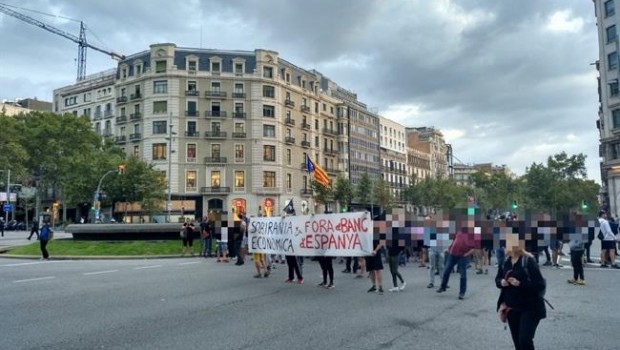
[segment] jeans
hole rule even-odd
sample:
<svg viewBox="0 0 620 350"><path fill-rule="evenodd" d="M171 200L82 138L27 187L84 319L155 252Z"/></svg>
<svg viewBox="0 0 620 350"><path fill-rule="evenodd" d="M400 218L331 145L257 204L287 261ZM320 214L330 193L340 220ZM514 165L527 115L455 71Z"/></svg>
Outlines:
<svg viewBox="0 0 620 350"><path fill-rule="evenodd" d="M48 259L49 258L49 254L46 248L47 244L48 244L48 240L40 240L40 249L42 253L42 255L44 259Z"/></svg>
<svg viewBox="0 0 620 350"><path fill-rule="evenodd" d="M404 284L404 280L402 276L399 272L398 270L400 257L401 257L402 253L396 256L388 256L390 271L393 281L393 285L394 287L398 287L397 279L401 280L401 284Z"/></svg>
<svg viewBox="0 0 620 350"><path fill-rule="evenodd" d="M582 260L584 251L582 250L571 250L570 252L571 260L571 264L573 268L573 272L574 280L584 280L584 273L583 262Z"/></svg>
<svg viewBox="0 0 620 350"><path fill-rule="evenodd" d="M429 272L429 282L434 285L435 276L436 271L439 275L439 279L443 279L444 267L444 258L441 250L434 248L429 248L429 263L430 267Z"/></svg>
<svg viewBox="0 0 620 350"><path fill-rule="evenodd" d="M524 350L535 349L533 341L537 327L541 319L531 310L522 311L510 310L507 316L508 323L513 341L516 350Z"/></svg>
<svg viewBox="0 0 620 350"><path fill-rule="evenodd" d="M460 274L460 295L464 295L466 293L467 285L467 274L466 276L468 261L469 261L468 257L459 257L448 254L447 262L443 273L442 280L441 288L444 289L446 288L449 280L450 274L455 265L458 265L458 269Z"/></svg>
<svg viewBox="0 0 620 350"><path fill-rule="evenodd" d="M203 250L202 252L204 256L212 256L212 243L213 241L210 234L208 238L202 239L203 245Z"/></svg>

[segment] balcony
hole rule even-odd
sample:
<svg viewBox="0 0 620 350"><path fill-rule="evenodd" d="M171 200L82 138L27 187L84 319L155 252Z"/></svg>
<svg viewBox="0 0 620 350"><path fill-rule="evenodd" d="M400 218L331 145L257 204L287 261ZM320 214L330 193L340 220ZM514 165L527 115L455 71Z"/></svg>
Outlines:
<svg viewBox="0 0 620 350"><path fill-rule="evenodd" d="M101 120L103 117L103 115L101 111L97 111L94 113L94 117L93 120L98 121L96 120Z"/></svg>
<svg viewBox="0 0 620 350"><path fill-rule="evenodd" d="M210 164L226 164L227 162L227 158L225 157L205 157L205 163Z"/></svg>
<svg viewBox="0 0 620 350"><path fill-rule="evenodd" d="M244 112L233 112L232 115L233 118L245 119L246 117L246 113Z"/></svg>
<svg viewBox="0 0 620 350"><path fill-rule="evenodd" d="M104 129L102 133L103 138L104 137L108 137L112 136L112 130L110 129Z"/></svg>
<svg viewBox="0 0 620 350"><path fill-rule="evenodd" d="M232 98L246 98L246 93L242 92L233 92L232 94Z"/></svg>
<svg viewBox="0 0 620 350"><path fill-rule="evenodd" d="M217 131L208 131L204 133L205 138L226 138L227 136L227 132Z"/></svg>
<svg viewBox="0 0 620 350"><path fill-rule="evenodd" d="M304 162L303 162L300 164L301 170L306 171L307 171L307 164Z"/></svg>
<svg viewBox="0 0 620 350"><path fill-rule="evenodd" d="M136 121L141 119L141 114L140 112L137 112L130 114L130 120L132 121Z"/></svg>
<svg viewBox="0 0 620 350"><path fill-rule="evenodd" d="M311 146L311 142L309 141L301 141L301 146L306 148L310 148Z"/></svg>
<svg viewBox="0 0 620 350"><path fill-rule="evenodd" d="M107 119L113 118L113 112L111 110L107 110L105 111L104 112L104 118Z"/></svg>
<svg viewBox="0 0 620 350"><path fill-rule="evenodd" d="M337 135L337 131L332 129L327 128L323 128L323 134L326 135L335 136Z"/></svg>
<svg viewBox="0 0 620 350"><path fill-rule="evenodd" d="M325 149L324 152L326 155L331 156L337 156L339 152L337 150L331 149Z"/></svg>
<svg viewBox="0 0 620 350"><path fill-rule="evenodd" d="M227 93L222 91L216 90L205 91L205 97L208 98L226 98L227 94Z"/></svg>
<svg viewBox="0 0 620 350"><path fill-rule="evenodd" d="M291 118L286 118L285 120L285 124L293 126L295 125L295 120Z"/></svg>
<svg viewBox="0 0 620 350"><path fill-rule="evenodd" d="M313 191L310 189L301 189L300 192L300 196L303 197L311 197L313 195Z"/></svg>
<svg viewBox="0 0 620 350"><path fill-rule="evenodd" d="M304 121L303 123L302 121L301 128L303 129L310 130L311 127L310 124Z"/></svg>
<svg viewBox="0 0 620 350"><path fill-rule="evenodd" d="M130 95L130 100L132 100L141 99L142 97L141 93L138 92Z"/></svg>
<svg viewBox="0 0 620 350"><path fill-rule="evenodd" d="M335 174L337 173L337 169L329 167L324 167L325 171L329 174Z"/></svg>
<svg viewBox="0 0 620 350"><path fill-rule="evenodd" d="M125 123L127 121L127 117L126 115L123 115L116 117L116 124L118 124Z"/></svg>
<svg viewBox="0 0 620 350"><path fill-rule="evenodd" d="M185 93L186 96L198 96L200 95L198 90L186 90Z"/></svg>
<svg viewBox="0 0 620 350"><path fill-rule="evenodd" d="M185 112L185 116L197 117L200 114L199 111L193 110L192 112L191 110L189 111L186 110Z"/></svg>
<svg viewBox="0 0 620 350"><path fill-rule="evenodd" d="M233 132L232 134L232 138L247 138L247 133L243 132Z"/></svg>
<svg viewBox="0 0 620 350"><path fill-rule="evenodd" d="M301 112L305 113L309 113L310 111L310 107L306 105L303 105L300 107L301 111Z"/></svg>
<svg viewBox="0 0 620 350"><path fill-rule="evenodd" d="M225 118L226 116L226 112L224 111L215 110L211 111L207 110L206 112L205 110L205 117L212 117Z"/></svg>
<svg viewBox="0 0 620 350"><path fill-rule="evenodd" d="M285 103L284 101L285 106L290 107L294 107L295 105L294 101L290 100L285 100Z"/></svg>
<svg viewBox="0 0 620 350"><path fill-rule="evenodd" d="M197 131L186 131L185 134L186 137L199 137L200 135L201 134Z"/></svg>
<svg viewBox="0 0 620 350"><path fill-rule="evenodd" d="M124 143L128 140L126 140L126 136L124 135L120 136L117 136L115 139L116 143Z"/></svg>
<svg viewBox="0 0 620 350"><path fill-rule="evenodd" d="M116 103L126 103L128 100L127 96L119 96L121 97L117 97L116 101L118 102Z"/></svg>
<svg viewBox="0 0 620 350"><path fill-rule="evenodd" d="M201 193L205 194L214 193L229 193L230 191L230 187L214 186L210 187L201 187Z"/></svg>
<svg viewBox="0 0 620 350"><path fill-rule="evenodd" d="M293 137L285 137L285 143L290 144L295 144L295 138Z"/></svg>
<svg viewBox="0 0 620 350"><path fill-rule="evenodd" d="M129 135L129 140L134 141L140 140L141 138L141 133L133 133Z"/></svg>

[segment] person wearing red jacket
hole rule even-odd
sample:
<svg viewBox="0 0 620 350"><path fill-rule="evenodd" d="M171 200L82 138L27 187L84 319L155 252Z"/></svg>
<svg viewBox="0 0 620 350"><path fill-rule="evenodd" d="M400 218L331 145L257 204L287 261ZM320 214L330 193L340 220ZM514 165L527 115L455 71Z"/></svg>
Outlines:
<svg viewBox="0 0 620 350"><path fill-rule="evenodd" d="M460 274L460 282L459 299L463 301L467 287L467 277L466 275L469 256L473 254L475 250L475 241L473 227L471 224L460 228L448 250L448 255L446 265L443 273L441 286L437 289L437 293L445 292L448 284L451 272L455 265L458 265L458 269Z"/></svg>

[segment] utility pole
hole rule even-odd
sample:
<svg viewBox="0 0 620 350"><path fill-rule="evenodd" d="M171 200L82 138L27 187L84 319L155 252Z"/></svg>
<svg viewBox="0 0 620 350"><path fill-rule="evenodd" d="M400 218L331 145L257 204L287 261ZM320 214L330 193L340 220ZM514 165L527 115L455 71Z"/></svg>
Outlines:
<svg viewBox="0 0 620 350"><path fill-rule="evenodd" d="M171 210L172 203L171 200L171 181L172 175L171 177L172 165L172 139L173 133L172 128L173 130L172 119L172 113L169 114L169 119L168 123L169 127L168 148L168 171L167 175L168 179L168 195L166 208L167 210L167 217L166 222L170 222Z"/></svg>
<svg viewBox="0 0 620 350"><path fill-rule="evenodd" d="M10 170L11 169L7 170L7 179L6 190L7 202L10 207L11 202L10 197ZM5 210L5 224L8 224L8 211Z"/></svg>
<svg viewBox="0 0 620 350"><path fill-rule="evenodd" d="M102 183L102 182L107 175L117 172L117 170L111 170L107 172L101 177L96 190L94 198L94 202L93 206L95 207L95 223L99 220L100 216L100 204L101 206L100 197L100 190Z"/></svg>

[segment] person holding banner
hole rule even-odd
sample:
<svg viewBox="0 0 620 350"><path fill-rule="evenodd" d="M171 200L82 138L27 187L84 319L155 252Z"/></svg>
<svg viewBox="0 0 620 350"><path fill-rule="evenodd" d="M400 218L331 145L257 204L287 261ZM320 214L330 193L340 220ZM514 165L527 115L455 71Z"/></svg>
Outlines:
<svg viewBox="0 0 620 350"><path fill-rule="evenodd" d="M383 295L384 291L382 285L382 279L381 270L383 270L383 265L381 257L381 250L384 244L378 240L373 243L374 248L371 256L365 257L366 261L366 267L370 274L371 281L373 285L367 292L377 292Z"/></svg>
<svg viewBox="0 0 620 350"><path fill-rule="evenodd" d="M300 267L298 263L297 258L296 256L288 255L285 256L285 257L288 268L288 279L284 282L287 283L292 283L296 274L297 277L297 284L303 284L304 280L302 276Z"/></svg>
<svg viewBox="0 0 620 350"><path fill-rule="evenodd" d="M335 288L333 281L334 279L334 273L333 266L332 257L328 256L319 256L318 259L322 272L323 282L318 285L320 287L324 287L328 289L331 289ZM327 284L327 278L329 274L329 284Z"/></svg>

